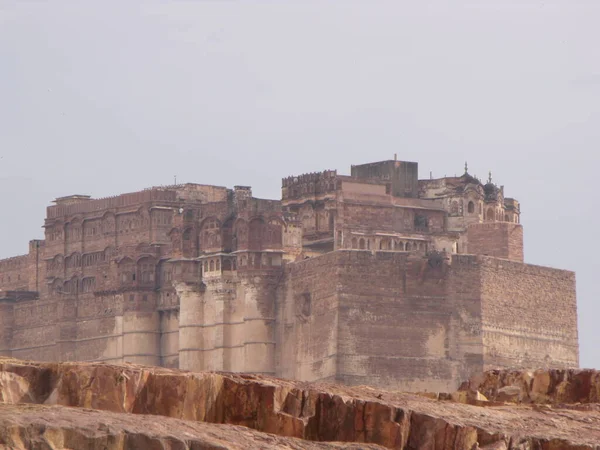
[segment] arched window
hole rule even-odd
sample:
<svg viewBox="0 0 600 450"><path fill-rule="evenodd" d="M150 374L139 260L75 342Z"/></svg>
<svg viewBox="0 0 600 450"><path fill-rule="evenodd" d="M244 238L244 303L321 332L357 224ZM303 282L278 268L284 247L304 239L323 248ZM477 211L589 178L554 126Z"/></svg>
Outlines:
<svg viewBox="0 0 600 450"><path fill-rule="evenodd" d="M208 272L209 268L208 261L205 260L204 263L204 272Z"/></svg>
<svg viewBox="0 0 600 450"><path fill-rule="evenodd" d="M214 260L211 259L209 265L209 269L211 272L215 270L215 265Z"/></svg>
<svg viewBox="0 0 600 450"><path fill-rule="evenodd" d="M473 201L469 201L468 206L468 213L472 214L473 213L474 213L475 208L474 203Z"/></svg>
<svg viewBox="0 0 600 450"><path fill-rule="evenodd" d="M505 217L504 219L507 223L509 221L509 217L508 214L505 214Z"/></svg>
<svg viewBox="0 0 600 450"><path fill-rule="evenodd" d="M487 212L487 221L494 221L495 214L493 209L491 208L489 208Z"/></svg>
<svg viewBox="0 0 600 450"><path fill-rule="evenodd" d="M353 237L355 238L352 238L351 244L351 248L353 249L357 249L358 247L357 238Z"/></svg>
<svg viewBox="0 0 600 450"><path fill-rule="evenodd" d="M365 240L362 238L360 238L359 243L359 249L365 249Z"/></svg>
<svg viewBox="0 0 600 450"><path fill-rule="evenodd" d="M408 251L412 250L411 249L411 246L409 242L407 242L405 246L405 250Z"/></svg>
<svg viewBox="0 0 600 450"><path fill-rule="evenodd" d="M221 267L220 259L217 259L216 262L216 270L219 271L220 271L220 265Z"/></svg>

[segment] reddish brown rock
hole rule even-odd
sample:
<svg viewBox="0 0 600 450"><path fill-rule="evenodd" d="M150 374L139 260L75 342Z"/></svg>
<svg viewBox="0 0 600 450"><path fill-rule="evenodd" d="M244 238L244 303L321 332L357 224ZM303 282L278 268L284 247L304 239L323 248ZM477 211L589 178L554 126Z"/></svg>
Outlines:
<svg viewBox="0 0 600 450"><path fill-rule="evenodd" d="M29 403L99 410L126 415L134 420L142 415L163 416L196 426L200 421L216 424L242 425L260 432L313 441L332 441L354 442L365 448L363 443L376 444L390 448L421 449L457 449L472 450L476 448L507 449L596 449L600 443L600 412L591 408L585 411L555 405L541 408L537 405L499 405L493 402L479 401L474 405L426 398L418 395L378 390L363 386L353 387L329 384L309 384L262 376L225 373L192 373L162 368L127 365L110 365L95 363L31 363L14 360L3 360L0 364L0 395L5 403ZM509 386L519 385L524 376L513 372L510 376L496 373L482 379L482 385L493 394L491 380L505 380ZM562 392L578 396L582 393L569 387L578 385L572 378L563 378L559 381L568 383ZM551 375L548 391L551 396L560 384ZM4 421L6 431L12 423ZM150 426L146 434L156 431Z"/></svg>
<svg viewBox="0 0 600 450"><path fill-rule="evenodd" d="M383 449L380 446L348 443L320 443L262 433L242 426L223 425L186 421L150 415L136 415L58 406L22 405L0 405L0 448L48 450L55 449L117 450L128 449L159 450L192 450L211 449L215 450L236 449L240 450L257 449L308 449L312 450L327 449Z"/></svg>
<svg viewBox="0 0 600 450"><path fill-rule="evenodd" d="M600 371L588 369L550 369L548 370L524 371L514 370L493 370L473 376L470 380L461 387L461 391L480 392L491 401L516 401L525 403L548 404L598 403L600 398Z"/></svg>

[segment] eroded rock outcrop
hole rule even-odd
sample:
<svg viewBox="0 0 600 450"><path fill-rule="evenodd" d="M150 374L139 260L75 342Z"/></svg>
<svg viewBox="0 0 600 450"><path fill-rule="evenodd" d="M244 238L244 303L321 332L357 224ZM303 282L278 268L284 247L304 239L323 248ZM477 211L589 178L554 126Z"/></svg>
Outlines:
<svg viewBox="0 0 600 450"><path fill-rule="evenodd" d="M577 403L594 404L600 402L600 371L588 369L550 369L533 371L521 370L492 370L474 376L461 386L461 390L466 391L479 392L492 401L510 401L518 403L555 404L573 404Z"/></svg>
<svg viewBox="0 0 600 450"><path fill-rule="evenodd" d="M263 433L242 426L222 425L188 421L149 415L136 415L78 408L68 408L60 406L26 405L6 405L0 405L0 448L48 450L60 449L113 450L138 449L143 450L192 450L209 449L213 450L236 449L240 450L257 449L314 449L333 450L384 449L380 446L349 443L321 443Z"/></svg>
<svg viewBox="0 0 600 450"><path fill-rule="evenodd" d="M0 361L0 399L7 404L27 403L41 405L57 405L122 414L132 420L143 417L148 424L146 436L162 436L145 415L163 416L197 428L202 421L214 424L242 425L260 432L304 440L289 445L313 445L309 441L336 441L360 443L360 448L368 448L361 443L371 443L390 448L423 449L460 449L471 450L476 448L513 449L585 449L600 448L600 412L501 404L487 401L484 396L474 396L475 401L484 406L432 399L417 395L377 390L367 387L352 387L328 384L312 384L282 380L264 376L222 373L190 373L162 368L92 363L30 363L9 359ZM178 447L163 446L158 448L197 448L175 433L183 444ZM10 427L5 415L0 420L4 430ZM114 430L117 435L128 435L129 431ZM168 420L158 416L157 421Z"/></svg>

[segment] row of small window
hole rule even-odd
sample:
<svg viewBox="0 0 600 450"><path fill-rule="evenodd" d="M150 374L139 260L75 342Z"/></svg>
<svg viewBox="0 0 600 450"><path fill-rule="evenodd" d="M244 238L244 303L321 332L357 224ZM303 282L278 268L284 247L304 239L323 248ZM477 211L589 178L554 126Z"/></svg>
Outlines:
<svg viewBox="0 0 600 450"><path fill-rule="evenodd" d="M502 221L502 211L496 210L492 208L488 208L483 220L490 221ZM504 222L510 222L519 223L519 217L516 213L512 218L507 214L504 214ZM467 209L469 214L473 214L475 211L475 205L473 201L469 201ZM483 214L483 209L481 204L479 204L479 214Z"/></svg>
<svg viewBox="0 0 600 450"><path fill-rule="evenodd" d="M120 275L121 282L125 284L132 283L138 281L138 275L134 272L122 272ZM153 271L145 271L140 274L139 280L143 283L153 283L155 279L155 275Z"/></svg>
<svg viewBox="0 0 600 450"><path fill-rule="evenodd" d="M60 256L55 257L53 260L47 261L47 271L62 270L64 267L69 268L88 267L102 264L110 259L110 252L101 251L103 252L98 252L81 255L77 253L65 258L63 264L63 258Z"/></svg>
<svg viewBox="0 0 600 450"><path fill-rule="evenodd" d="M5 282L9 283L13 281L13 277L12 277L9 275L5 277L3 274L1 277L0 275L0 284ZM19 274L18 273L15 281L20 281L21 279L21 275Z"/></svg>
<svg viewBox="0 0 600 450"><path fill-rule="evenodd" d="M148 300L148 295L145 294L141 296L142 303L143 302L147 302ZM135 300L135 296L134 294L130 294L129 297L129 302L134 302Z"/></svg>
<svg viewBox="0 0 600 450"><path fill-rule="evenodd" d="M250 254L247 258L244 254L240 259L240 267L246 266L253 267L261 266L266 267L278 267L282 265L282 259L280 255L258 254Z"/></svg>
<svg viewBox="0 0 600 450"><path fill-rule="evenodd" d="M53 241L62 240L64 235L69 240L76 240L81 238L82 231L80 227L75 227L71 228L67 228L64 234L62 229L48 230L46 236L49 241ZM115 233L115 223L106 223L101 226L95 227L84 227L84 235L90 237L105 235L110 235ZM144 219L138 220L130 220L120 223L118 227L121 234L130 232L148 225L148 221ZM153 218L153 224L158 225L170 225L172 222L170 217L157 217Z"/></svg>
<svg viewBox="0 0 600 450"><path fill-rule="evenodd" d="M68 280L63 283L60 293L69 294L74 294L80 292L86 293L91 292L95 289L96 283L95 277L86 277L81 280L81 282L77 279Z"/></svg>
<svg viewBox="0 0 600 450"><path fill-rule="evenodd" d="M277 255L255 255L251 254L248 256L244 255L240 257L239 264L240 267L255 267L259 266L264 267L276 267L281 266L282 262L281 256ZM236 270L236 259L224 259L221 265L220 259L211 259L209 260L205 260L203 264L203 271L205 272Z"/></svg>
<svg viewBox="0 0 600 450"><path fill-rule="evenodd" d="M351 241L351 249L360 249L369 250L374 249L385 250L408 251L427 251L427 243L418 241L407 242L390 239L381 239L378 246L376 239L362 238L353 237Z"/></svg>
<svg viewBox="0 0 600 450"><path fill-rule="evenodd" d="M212 259L208 260L205 260L203 264L203 271L205 272L222 271L220 270L227 271L236 270L236 265L235 260L224 259L222 265L220 259Z"/></svg>

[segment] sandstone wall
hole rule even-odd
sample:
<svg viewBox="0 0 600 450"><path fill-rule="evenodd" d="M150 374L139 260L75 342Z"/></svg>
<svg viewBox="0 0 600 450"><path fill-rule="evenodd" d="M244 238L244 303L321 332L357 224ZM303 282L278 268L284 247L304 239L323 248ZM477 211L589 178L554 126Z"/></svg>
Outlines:
<svg viewBox="0 0 600 450"><path fill-rule="evenodd" d="M203 277L203 285L199 286L188 283L178 283L176 287L180 302L179 345L179 368L196 371L207 370L246 371L273 374L275 370L275 295L279 270L256 270L209 274Z"/></svg>
<svg viewBox="0 0 600 450"><path fill-rule="evenodd" d="M337 278L339 252L333 252L314 258L289 264L284 275L284 282L278 291L277 308L277 375L287 378L311 381L335 379L336 373L338 338L338 302L337 291L339 282Z"/></svg>
<svg viewBox="0 0 600 450"><path fill-rule="evenodd" d="M458 289L459 281L448 267L431 268L425 259L402 253L378 252L344 252L340 256L339 296L340 300L337 380L347 384L367 384L403 390L448 390L456 387L456 380L480 367L481 348L477 332L470 329L479 321L479 310L476 295L476 285L453 294L453 288ZM456 276L462 278L476 275L471 267L465 266Z"/></svg>
<svg viewBox="0 0 600 450"><path fill-rule="evenodd" d="M467 231L467 245L469 254L478 254L519 261L524 261L523 248L523 229L520 224L508 222L484 222L486 223L473 224L469 225Z"/></svg>
<svg viewBox="0 0 600 450"><path fill-rule="evenodd" d="M288 265L278 301L277 376L304 380L335 379L346 384L366 384L413 391L433 390L448 391L458 388L458 381L491 366L515 366L529 360L532 365L577 366L577 342L574 280L573 273L473 255L455 255L438 267L425 257L403 252L379 252L343 250ZM555 314L562 303L562 314Z"/></svg>
<svg viewBox="0 0 600 450"><path fill-rule="evenodd" d="M168 309L160 311L160 329L161 331L160 340L161 366L172 368L179 368L179 309Z"/></svg>
<svg viewBox="0 0 600 450"><path fill-rule="evenodd" d="M482 257L480 260L482 293L481 298L483 342L485 350L485 368L504 367L578 367L578 348L575 276L573 272L525 264L517 262Z"/></svg>
<svg viewBox="0 0 600 450"><path fill-rule="evenodd" d="M0 260L0 290L28 290L29 278L30 278L29 255L18 256Z"/></svg>
<svg viewBox="0 0 600 450"><path fill-rule="evenodd" d="M406 390L448 390L456 387L456 380L465 379L471 372L482 368L482 349L480 332L479 267L463 257L463 264L457 263L455 273L445 267L431 268L424 258L412 256L405 252L346 251L339 251L289 265L279 294L278 307L277 376L310 381L332 379L349 384L368 384Z"/></svg>
<svg viewBox="0 0 600 450"><path fill-rule="evenodd" d="M5 327L1 336L2 352L25 359L53 361L91 360L113 362L136 362L154 365L161 365L161 332L160 315L155 309L153 295L146 293L130 293L108 293L104 295L84 294L79 296L67 295L51 300L2 300L0 311L3 321L11 325Z"/></svg>

